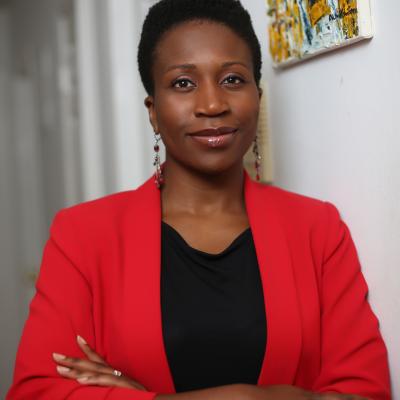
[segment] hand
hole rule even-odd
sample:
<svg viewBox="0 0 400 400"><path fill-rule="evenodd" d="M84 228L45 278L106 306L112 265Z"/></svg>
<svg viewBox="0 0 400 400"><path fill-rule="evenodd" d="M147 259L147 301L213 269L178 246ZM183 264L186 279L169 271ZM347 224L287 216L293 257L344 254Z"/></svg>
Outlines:
<svg viewBox="0 0 400 400"><path fill-rule="evenodd" d="M144 391L147 391L144 386L124 375L117 376L118 371L108 365L102 357L92 350L85 340L81 337L77 335L77 342L79 346L86 355L88 359L82 359L69 357L58 353L53 353L53 358L57 364L57 370L59 374L65 378L72 379L76 379L80 384L87 385L112 386L126 388L132 388Z"/></svg>

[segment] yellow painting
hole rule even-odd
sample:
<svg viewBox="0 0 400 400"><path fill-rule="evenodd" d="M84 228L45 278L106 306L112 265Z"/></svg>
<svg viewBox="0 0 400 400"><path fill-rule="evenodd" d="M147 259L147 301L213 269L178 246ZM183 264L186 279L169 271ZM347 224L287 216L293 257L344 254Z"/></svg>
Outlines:
<svg viewBox="0 0 400 400"><path fill-rule="evenodd" d="M308 57L367 38L372 37L372 26L370 12L369 0L267 0L267 13L269 17L269 23L268 28L269 34L270 52L275 65L280 66L303 60Z"/></svg>

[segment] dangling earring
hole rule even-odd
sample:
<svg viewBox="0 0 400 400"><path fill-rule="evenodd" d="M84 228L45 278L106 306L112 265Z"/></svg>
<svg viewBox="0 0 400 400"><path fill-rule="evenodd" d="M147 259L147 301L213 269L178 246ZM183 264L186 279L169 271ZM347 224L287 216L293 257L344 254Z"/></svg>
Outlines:
<svg viewBox="0 0 400 400"><path fill-rule="evenodd" d="M254 140L253 151L253 152L255 156L255 162L256 176L256 180L259 181L260 181L260 174L261 160L261 156L259 152L258 143L258 136L256 135Z"/></svg>
<svg viewBox="0 0 400 400"><path fill-rule="evenodd" d="M154 149L154 153L155 151L153 166L155 166L156 170L155 175L155 183L158 189L160 189L164 181L161 167L159 151L160 151L159 142L161 139L160 133L156 132L154 136L155 140Z"/></svg>

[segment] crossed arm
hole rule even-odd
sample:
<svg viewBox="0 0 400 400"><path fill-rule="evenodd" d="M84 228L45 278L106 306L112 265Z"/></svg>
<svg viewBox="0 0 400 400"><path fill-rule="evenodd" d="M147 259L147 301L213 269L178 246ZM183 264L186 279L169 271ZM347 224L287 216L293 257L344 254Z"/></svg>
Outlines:
<svg viewBox="0 0 400 400"><path fill-rule="evenodd" d="M53 224L51 237L45 249L36 295L31 305L30 315L26 325L18 353L14 383L6 400L38 399L43 400L65 399L72 400L154 400L282 400L321 399L328 400L351 399L361 399L357 396L334 393L313 393L291 385L261 386L243 384L238 384L174 394L161 394L149 391L144 382L138 382L125 371L121 377L114 375L114 367L94 351L95 336L92 321L90 317L93 313L91 288L78 266L85 264L75 255L83 253L77 247L75 234L60 218ZM390 392L387 381L387 367L383 360L380 350L376 358L369 356L369 342L363 339L364 347L346 347L346 351L336 356L338 349L331 345L324 354L325 359L333 360L326 368L335 371L334 376L327 382L327 373L323 376L313 390L327 391L342 387L343 369L350 357L361 352L368 362L358 362L357 370L362 372L357 375L346 373L353 385L345 385L348 389L337 390L343 392L349 391L355 387L364 387L359 393L370 393L373 400L390 400ZM355 252L346 232L338 236L330 246L334 252L330 255L326 264L326 279L334 282L343 258L348 257L348 251ZM351 268L348 279L345 286L333 287L326 303L334 305L336 310L351 306L346 295L360 278L357 268ZM88 341L74 341L75 333L80 332ZM356 318L364 316L359 313L353 314L352 320L357 326ZM51 361L51 353L60 350L66 355L54 355ZM373 370L372 374L364 370L364 364ZM325 325L325 330L338 328L333 325ZM362 306L368 318L370 310Z"/></svg>
<svg viewBox="0 0 400 400"><path fill-rule="evenodd" d="M290 400L323 400L368 400L365 398L348 394L328 393L322 394L310 392L294 386L286 385L277 385L266 387L244 384L235 384L175 394L160 394L155 396L155 400ZM87 358L83 359L69 357L57 353L53 353L53 358L55 362L58 373L64 378L78 381L82 385L94 385L106 387L117 387L129 389L133 389L147 392L147 389L140 383L114 369L99 355L94 351L82 337L77 336L77 343Z"/></svg>

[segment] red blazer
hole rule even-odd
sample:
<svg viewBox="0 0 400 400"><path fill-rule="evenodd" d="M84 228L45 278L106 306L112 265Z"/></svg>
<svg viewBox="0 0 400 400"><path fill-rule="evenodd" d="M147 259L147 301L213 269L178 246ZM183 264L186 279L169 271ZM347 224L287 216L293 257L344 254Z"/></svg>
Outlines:
<svg viewBox="0 0 400 400"><path fill-rule="evenodd" d="M160 299L160 240L161 218L160 196L152 178L136 190L119 193L63 210L55 217L44 252L36 293L32 303L17 355L14 382L6 399L77 400L115 399L150 400L158 393L174 393L174 386L167 360L162 335ZM390 391L386 349L378 329L378 323L366 299L367 289L349 232L333 205L253 182L245 175L245 201L258 259L264 294L268 330L266 350L258 385L291 384L319 392L332 391L357 394L378 400L390 399ZM68 380L58 375L52 357L53 352L84 358L75 341L78 333L114 367L143 384L150 392L126 389L83 386L73 380Z"/></svg>

